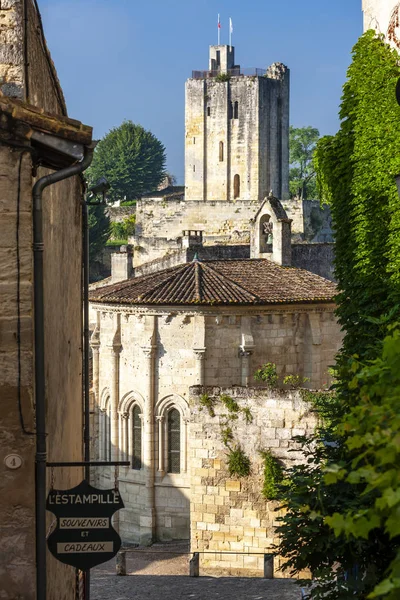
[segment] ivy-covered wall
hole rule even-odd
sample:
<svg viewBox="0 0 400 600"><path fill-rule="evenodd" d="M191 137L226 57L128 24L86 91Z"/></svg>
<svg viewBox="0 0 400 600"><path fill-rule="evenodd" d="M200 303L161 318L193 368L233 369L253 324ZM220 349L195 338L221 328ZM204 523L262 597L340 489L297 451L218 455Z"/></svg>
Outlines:
<svg viewBox="0 0 400 600"><path fill-rule="evenodd" d="M261 576L263 572L263 553L271 551L273 545L278 542L275 530L279 513L275 511L280 499L274 499L274 478L278 478L281 464L289 464L300 459L293 436L313 433L316 423L316 418L309 406L302 398L302 390L279 390L238 387L226 388L194 386L190 388L191 415L190 424L191 538L191 551L206 551L215 553L200 555L200 568L232 575ZM281 560L275 557L275 577L284 577L280 570ZM239 554L218 554L222 551Z"/></svg>

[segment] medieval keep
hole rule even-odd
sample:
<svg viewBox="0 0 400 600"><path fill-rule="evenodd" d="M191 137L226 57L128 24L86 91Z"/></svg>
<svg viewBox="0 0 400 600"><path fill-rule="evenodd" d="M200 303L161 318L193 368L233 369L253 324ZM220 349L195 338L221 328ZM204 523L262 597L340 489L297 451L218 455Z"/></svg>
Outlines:
<svg viewBox="0 0 400 600"><path fill-rule="evenodd" d="M97 459L130 460L130 466L119 470L119 484L126 508L119 513L115 526L126 544L190 538L191 550L248 552L250 556L234 555L223 565L225 573L260 574L263 557L255 554L270 549L274 541L275 517L271 505L262 496L262 450L271 449L278 458L292 461L293 435L312 430L316 423L299 391L288 389L272 390L255 383L254 372L261 364L275 363L281 382L286 375L299 376L310 387L319 389L329 385L328 371L342 338L334 314L335 284L318 275L331 275L330 243L296 244L292 231L293 218L301 221L288 194L289 72L280 62L266 69L246 70L235 64L233 46L210 46L209 71L194 71L186 86L185 189L171 188L148 194L137 205L137 228L131 244L112 256L112 278L94 286L91 293L93 372L94 445ZM251 459L251 473L244 479L228 475L227 451L240 445ZM95 484L107 489L114 474L105 467L97 470ZM206 555L208 568L221 568L221 556ZM223 403L232 398L238 407L236 419Z"/></svg>

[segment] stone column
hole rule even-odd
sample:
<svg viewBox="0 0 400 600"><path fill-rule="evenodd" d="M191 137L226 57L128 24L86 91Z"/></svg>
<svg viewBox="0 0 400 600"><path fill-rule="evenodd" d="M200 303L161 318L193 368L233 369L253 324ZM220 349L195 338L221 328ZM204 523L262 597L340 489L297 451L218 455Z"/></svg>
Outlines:
<svg viewBox="0 0 400 600"><path fill-rule="evenodd" d="M119 368L121 347L120 314L115 314L115 331L111 347L111 362L110 385L110 404L111 408L110 412L111 428L111 461L119 461L119 418L118 414L119 394ZM117 511L113 518L113 525L117 532L119 529L119 512ZM114 481L115 467L110 467L110 477L112 484Z"/></svg>
<svg viewBox="0 0 400 600"><path fill-rule="evenodd" d="M250 363L251 359L252 351L241 348L240 349L239 353L241 357L241 386L249 386L250 380Z"/></svg>
<svg viewBox="0 0 400 600"><path fill-rule="evenodd" d="M196 361L196 385L205 386L205 354L206 348L202 347L200 348L194 348L193 350L195 355Z"/></svg>
<svg viewBox="0 0 400 600"><path fill-rule="evenodd" d="M100 400L99 389L99 371L100 349L100 312L97 312L97 323L90 340L90 343L92 351L92 387L90 395L91 404L90 407L91 413L90 420L91 442L91 456L95 457L102 458L101 454L103 447L101 444L102 436L102 432L101 430L103 422L99 404ZM97 484L98 469L91 469L91 473L94 477L94 483Z"/></svg>
<svg viewBox="0 0 400 600"><path fill-rule="evenodd" d="M145 365L144 376L146 379L147 389L143 420L144 446L144 463L145 485L145 514L140 515L140 543L144 545L149 545L155 539L155 527L156 523L155 514L155 489L154 485L155 481L154 446L154 407L155 399L154 394L155 364L155 352L156 348L153 344L142 348L145 358Z"/></svg>

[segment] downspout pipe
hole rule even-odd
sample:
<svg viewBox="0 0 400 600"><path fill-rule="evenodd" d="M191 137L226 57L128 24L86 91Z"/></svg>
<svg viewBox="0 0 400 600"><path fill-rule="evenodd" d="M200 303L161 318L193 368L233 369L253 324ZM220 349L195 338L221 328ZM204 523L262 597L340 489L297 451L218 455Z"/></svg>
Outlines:
<svg viewBox="0 0 400 600"><path fill-rule="evenodd" d="M35 392L36 414L36 445L35 468L35 507L36 529L36 578L37 600L46 600L47 581L46 564L46 463L47 459L46 428L45 366L44 306L43 251L44 247L43 236L43 222L42 199L43 191L48 187L56 183L79 174L89 167L92 161L94 148L85 146L85 155L81 162L40 178L33 187L33 243L34 265L34 303L35 355Z"/></svg>

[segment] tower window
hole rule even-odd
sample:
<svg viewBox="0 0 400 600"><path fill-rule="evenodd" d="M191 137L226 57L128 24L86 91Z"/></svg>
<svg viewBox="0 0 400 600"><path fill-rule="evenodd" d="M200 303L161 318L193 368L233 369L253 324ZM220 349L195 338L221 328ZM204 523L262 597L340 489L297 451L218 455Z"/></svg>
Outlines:
<svg viewBox="0 0 400 600"><path fill-rule="evenodd" d="M232 102L229 102L228 109L228 119L232 119L233 117L233 106Z"/></svg>
<svg viewBox="0 0 400 600"><path fill-rule="evenodd" d="M240 176L237 174L235 174L234 179L234 199L239 198L240 196Z"/></svg>
<svg viewBox="0 0 400 600"><path fill-rule="evenodd" d="M132 413L132 469L140 470L142 465L142 425L140 415L140 410L139 406L134 406Z"/></svg>
<svg viewBox="0 0 400 600"><path fill-rule="evenodd" d="M208 106L207 109L207 115L209 118L210 114L210 106Z"/></svg>
<svg viewBox="0 0 400 600"><path fill-rule="evenodd" d="M239 112L238 105L239 107L238 101L235 101L234 106L234 113L233 117L234 119L238 119L238 110Z"/></svg>
<svg viewBox="0 0 400 600"><path fill-rule="evenodd" d="M195 170L195 165L193 165L193 172L195 172L196 168Z"/></svg>
<svg viewBox="0 0 400 600"><path fill-rule="evenodd" d="M224 145L222 141L220 141L219 144L219 160L221 163L224 159Z"/></svg>
<svg viewBox="0 0 400 600"><path fill-rule="evenodd" d="M168 473L180 473L180 453L181 452L180 445L180 412L174 408L168 412Z"/></svg>
<svg viewBox="0 0 400 600"><path fill-rule="evenodd" d="M193 144L195 144L196 140L195 136L193 139Z"/></svg>

